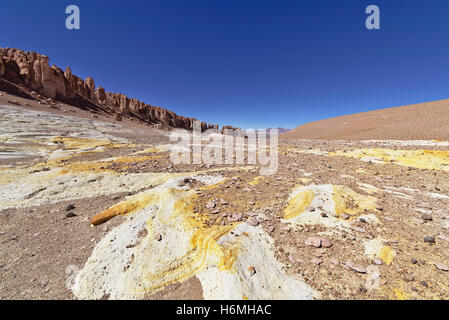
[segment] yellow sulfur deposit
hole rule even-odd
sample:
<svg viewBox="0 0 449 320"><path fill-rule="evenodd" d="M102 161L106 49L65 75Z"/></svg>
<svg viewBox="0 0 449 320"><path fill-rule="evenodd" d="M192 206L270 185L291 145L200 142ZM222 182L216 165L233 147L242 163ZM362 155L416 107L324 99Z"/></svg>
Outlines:
<svg viewBox="0 0 449 320"><path fill-rule="evenodd" d="M348 187L342 186L333 186L333 198L335 205L335 213L338 217L343 214L354 215L360 214L368 210L376 210L376 198L371 196L360 195Z"/></svg>
<svg viewBox="0 0 449 320"><path fill-rule="evenodd" d="M235 273L234 264L237 259L238 242L231 245L219 244L218 240L235 228L238 224L223 226L216 225L208 226L208 214L194 213L193 207L198 198L195 192L169 188L167 189L155 189L132 197L102 212L91 219L92 225L98 225L118 215L129 215L146 208L153 206L157 208L157 213L154 220L148 220L146 227L148 231L146 238L147 245L153 242L152 236L155 234L154 227L156 221L168 228L180 228L179 231L190 239L186 250L178 256L157 268L143 267L152 261L136 261L137 266L142 267L143 277L142 287L133 289L136 294L151 294L160 290L170 284L186 280L198 273L207 265L215 265L219 271ZM144 253L152 247L142 247L141 258ZM213 185L206 186L202 189L216 187L220 182Z"/></svg>
<svg viewBox="0 0 449 320"><path fill-rule="evenodd" d="M402 290L398 288L394 288L393 291L396 299L399 300L406 300L408 299L406 295Z"/></svg>
<svg viewBox="0 0 449 320"><path fill-rule="evenodd" d="M259 176L255 177L251 182L247 183L252 186L258 185L263 179L263 177L262 176Z"/></svg>
<svg viewBox="0 0 449 320"><path fill-rule="evenodd" d="M64 146L63 150L89 149L94 149L100 147L113 147L124 146L120 144L115 144L109 140L103 139L104 140L98 139L89 138L67 137L54 137L50 141L57 144L63 144Z"/></svg>
<svg viewBox="0 0 449 320"><path fill-rule="evenodd" d="M330 152L329 155L334 156L341 156L365 160L372 160L381 161L385 163L392 163L403 166L416 168L420 169L435 170L449 171L449 151L433 150L402 150L380 149L358 149L350 151L342 151Z"/></svg>
<svg viewBox="0 0 449 320"><path fill-rule="evenodd" d="M314 197L314 193L313 190L307 190L301 192L292 198L290 200L284 212L285 216L284 216L287 220L295 218L297 216L303 212L311 203Z"/></svg>
<svg viewBox="0 0 449 320"><path fill-rule="evenodd" d="M384 245L381 249L379 253L379 258L385 263L389 265L393 261L395 254L395 252L391 247Z"/></svg>
<svg viewBox="0 0 449 320"><path fill-rule="evenodd" d="M143 194L131 200L127 200L123 201L112 207L103 211L92 218L90 222L94 227L105 222L119 215L124 215L132 213L138 210L143 208L157 199L157 195L153 194Z"/></svg>

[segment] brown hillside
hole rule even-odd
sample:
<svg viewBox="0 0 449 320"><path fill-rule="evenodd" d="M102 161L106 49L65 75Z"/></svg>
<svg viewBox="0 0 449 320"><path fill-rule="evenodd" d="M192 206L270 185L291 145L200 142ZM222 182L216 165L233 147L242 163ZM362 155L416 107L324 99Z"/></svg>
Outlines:
<svg viewBox="0 0 449 320"><path fill-rule="evenodd" d="M343 116L309 123L298 127L280 136L281 138L290 139L310 139L333 140L381 140L385 139L398 140L429 140L434 139L449 140L449 100L438 101L406 106L390 108Z"/></svg>

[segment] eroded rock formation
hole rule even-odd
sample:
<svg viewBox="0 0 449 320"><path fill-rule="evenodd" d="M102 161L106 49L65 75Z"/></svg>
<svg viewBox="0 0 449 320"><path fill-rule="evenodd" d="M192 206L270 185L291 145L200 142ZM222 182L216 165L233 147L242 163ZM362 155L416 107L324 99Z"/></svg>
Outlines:
<svg viewBox="0 0 449 320"><path fill-rule="evenodd" d="M192 130L195 119L178 115L171 111L144 103L134 98L128 98L125 94L107 92L100 86L96 87L95 80L89 76L85 81L74 75L68 66L64 72L55 65L49 66L49 57L33 52L28 52L18 49L0 47L0 77L9 82L21 87L26 88L50 99L59 101L79 107L83 109L100 110L126 117L133 118L152 124L156 124L163 127L167 126ZM212 128L218 129L218 125L201 122L202 131Z"/></svg>

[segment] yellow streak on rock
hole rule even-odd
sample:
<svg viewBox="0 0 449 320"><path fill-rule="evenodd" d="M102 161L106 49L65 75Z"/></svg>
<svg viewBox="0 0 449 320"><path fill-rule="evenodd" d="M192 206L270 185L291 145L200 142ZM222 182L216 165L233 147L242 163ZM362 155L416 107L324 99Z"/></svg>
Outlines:
<svg viewBox="0 0 449 320"><path fill-rule="evenodd" d="M187 234L190 234L189 249L165 270L145 275L144 293L151 294L163 289L168 285L186 280L198 273L207 265L215 265L221 271L232 273L236 272L233 266L236 260L239 249L237 243L232 245L217 243L220 238L235 228L238 224L223 226L216 225L208 226L208 214L194 213L193 209L198 196L194 192L175 189L168 189L161 192L148 192L137 195L114 206L102 212L91 219L92 225L98 225L118 215L128 215L153 204L159 206L158 220L168 226L178 227L181 220L181 226ZM152 224L150 220L146 223L148 232L147 238L153 236ZM201 188L203 189L217 187L221 182L214 185ZM168 213L168 217L163 215Z"/></svg>
<svg viewBox="0 0 449 320"><path fill-rule="evenodd" d="M350 151L339 151L328 153L332 156L341 156L360 159L367 158L373 158L386 163L393 163L401 166L412 167L420 169L434 170L449 171L449 151L435 150L402 150L380 149L357 149Z"/></svg>
<svg viewBox="0 0 449 320"><path fill-rule="evenodd" d="M219 270L231 273L237 272L233 266L237 258L238 248L236 245L232 246L226 246L218 243L218 240L233 229L237 224L233 225L223 226L214 225L209 227L207 224L208 219L206 214L195 214L193 210L194 203L197 198L195 194L187 196L188 192L172 189L167 194L181 198L175 202L173 215L166 221L161 222L170 224L171 220L178 218L182 218L182 226L186 232L192 234L190 241L190 249L182 256L177 258L175 264L171 264L169 269L159 272L151 274L145 276L145 280L152 285L145 287L145 293L152 294L162 289L171 284L184 281L190 278L201 271L207 265L216 265Z"/></svg>
<svg viewBox="0 0 449 320"><path fill-rule="evenodd" d="M132 154L133 155L145 154L150 153L156 153L162 151L160 148L154 147L150 147L143 150L139 151L138 151Z"/></svg>
<svg viewBox="0 0 449 320"><path fill-rule="evenodd" d="M142 162L150 160L157 158L159 158L162 156L143 156L139 157L120 157L112 160L112 162L117 163L129 163L138 162Z"/></svg>
<svg viewBox="0 0 449 320"><path fill-rule="evenodd" d="M56 137L49 140L52 142L60 144L64 144L64 146L63 150L83 149L88 148L95 148L103 146L112 146L113 144L111 141L104 139L103 140L99 139L86 138L70 137Z"/></svg>
<svg viewBox="0 0 449 320"><path fill-rule="evenodd" d="M379 253L379 258L385 263L389 265L393 260L395 256L395 252L391 247L384 245L381 249Z"/></svg>
<svg viewBox="0 0 449 320"><path fill-rule="evenodd" d="M290 200L284 212L285 216L283 217L288 220L294 218L303 212L311 203L314 197L314 193L313 190L307 190L301 192L292 198Z"/></svg>
<svg viewBox="0 0 449 320"><path fill-rule="evenodd" d="M137 211L145 207L151 203L156 201L158 197L157 194L149 193L151 194L143 194L129 200L125 200L110 208L105 210L91 218L90 223L94 226L101 224L119 215L126 215Z"/></svg>
<svg viewBox="0 0 449 320"><path fill-rule="evenodd" d="M376 198L372 196L367 196L361 195L357 193L351 189L345 186L335 185L337 186L333 186L333 198L335 206L335 212L337 216L344 214L352 215L356 215L368 210L376 211Z"/></svg>
<svg viewBox="0 0 449 320"><path fill-rule="evenodd" d="M237 224L222 226L214 225L210 227L206 227L207 218L204 214L197 217L193 212L193 202L187 202L184 200L180 200L175 205L175 214L179 214L184 215L184 224L187 229L192 229L196 230L190 241L192 248L195 248L202 257L202 265L204 265L206 258L209 253L219 258L217 265L220 271L234 271L232 266L236 260L236 248L226 248L217 244L217 240L227 233L234 229ZM197 197L194 196L192 199Z"/></svg>

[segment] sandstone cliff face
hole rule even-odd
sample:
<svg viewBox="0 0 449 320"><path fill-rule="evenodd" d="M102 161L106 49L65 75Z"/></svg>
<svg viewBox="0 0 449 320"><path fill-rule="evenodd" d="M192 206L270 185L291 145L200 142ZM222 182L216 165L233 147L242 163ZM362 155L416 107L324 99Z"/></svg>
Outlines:
<svg viewBox="0 0 449 320"><path fill-rule="evenodd" d="M102 110L122 116L139 119L147 123L192 130L195 119L177 115L169 110L144 103L134 98L129 98L123 94L106 92L104 88L96 86L94 79L89 76L85 81L74 75L68 66L64 72L55 65L49 66L49 57L33 52L26 52L19 49L7 48L0 48L0 77L8 81L36 92L48 98L64 102L85 109ZM209 124L201 122L202 131L212 128L218 129L218 125Z"/></svg>

